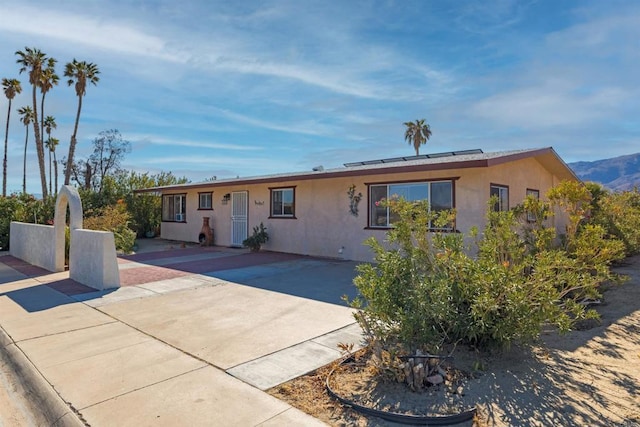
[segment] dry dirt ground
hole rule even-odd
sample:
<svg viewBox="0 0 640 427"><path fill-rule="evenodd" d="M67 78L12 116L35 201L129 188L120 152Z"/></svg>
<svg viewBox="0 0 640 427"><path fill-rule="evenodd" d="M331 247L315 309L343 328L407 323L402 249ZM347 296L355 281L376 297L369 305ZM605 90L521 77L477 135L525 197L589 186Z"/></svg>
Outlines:
<svg viewBox="0 0 640 427"><path fill-rule="evenodd" d="M513 348L509 351L491 355L481 355L459 347L454 354L453 366L470 375L454 387L435 386L422 393L409 392L405 386L378 381L368 372L334 374L332 388L374 406L393 408L398 412L429 413L475 407L478 411L475 421L460 425L495 426L614 426L640 427L640 256L635 256L613 270L630 278L624 284L605 287L601 304L595 307L601 316L601 323L562 335L549 331L542 334L540 343L530 348ZM331 425L385 426L396 425L377 418L363 416L329 398L325 390L325 380L329 368L325 368L272 389L269 392ZM484 370L474 370L478 365L477 361L483 364Z"/></svg>

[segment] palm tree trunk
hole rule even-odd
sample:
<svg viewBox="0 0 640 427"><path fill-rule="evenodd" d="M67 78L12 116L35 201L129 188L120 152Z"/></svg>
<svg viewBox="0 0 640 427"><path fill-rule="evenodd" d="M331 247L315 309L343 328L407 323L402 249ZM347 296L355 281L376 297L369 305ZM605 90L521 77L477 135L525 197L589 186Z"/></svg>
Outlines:
<svg viewBox="0 0 640 427"><path fill-rule="evenodd" d="M82 105L82 96L78 96L78 106L74 128L74 131L72 135L69 148L69 152L65 172L65 178L64 185L69 185L70 182L71 172L73 165L73 159L75 151L76 145L77 140L76 139L79 121Z"/></svg>
<svg viewBox="0 0 640 427"><path fill-rule="evenodd" d="M53 151L54 165L54 171L55 187L53 192L52 195L57 195L58 187L58 163L56 157L56 153L57 152Z"/></svg>
<svg viewBox="0 0 640 427"><path fill-rule="evenodd" d="M51 150L49 149L48 157L49 163L49 195L52 195L52 167Z"/></svg>
<svg viewBox="0 0 640 427"><path fill-rule="evenodd" d="M28 135L29 129L28 131L28 126L29 125L25 126L26 132L24 150L23 171L23 194L26 194L26 165L27 151L28 139Z"/></svg>
<svg viewBox="0 0 640 427"><path fill-rule="evenodd" d="M4 149L3 166L3 189L2 193L3 197L6 197L7 179L7 158L8 136L12 99L9 99L9 103L7 115L7 119L5 131Z"/></svg>
<svg viewBox="0 0 640 427"><path fill-rule="evenodd" d="M40 134L43 139L45 133L44 128L45 115L44 112L44 104L46 93L47 92L43 92L41 98L41 105L40 112L41 116L40 125ZM49 180L48 191L50 195L51 193L51 154L49 150ZM43 142L43 150L44 148L44 140ZM50 139L50 135L49 133L49 137Z"/></svg>
<svg viewBox="0 0 640 427"><path fill-rule="evenodd" d="M33 121L34 133L36 144L36 149L40 174L42 190L42 195L45 200L48 194L47 190L46 177L45 163L44 156L44 152L42 140L40 133L40 123L38 119L37 106L37 98L36 93L37 85L34 84L32 93L33 109Z"/></svg>

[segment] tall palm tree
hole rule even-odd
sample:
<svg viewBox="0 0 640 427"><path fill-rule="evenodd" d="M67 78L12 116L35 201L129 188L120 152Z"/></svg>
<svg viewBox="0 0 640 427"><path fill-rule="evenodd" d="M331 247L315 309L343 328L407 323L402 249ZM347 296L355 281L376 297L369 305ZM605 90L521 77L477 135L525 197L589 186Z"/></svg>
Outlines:
<svg viewBox="0 0 640 427"><path fill-rule="evenodd" d="M429 124L425 124L425 119L420 119L413 122L405 122L404 125L406 126L405 139L411 146L412 143L417 155L415 156L419 156L419 151L420 145L424 144L428 141L432 134Z"/></svg>
<svg viewBox="0 0 640 427"><path fill-rule="evenodd" d="M40 110L40 131L43 139L44 137L45 120L44 103L46 95L54 86L58 85L59 77L55 72L55 65L58 61L54 58L47 58L47 66L42 71L39 85L41 93ZM51 182L49 182L49 191L51 194ZM49 169L49 176L51 173L51 169ZM50 175L48 180L52 179Z"/></svg>
<svg viewBox="0 0 640 427"><path fill-rule="evenodd" d="M86 93L87 82L96 85L99 80L98 74L100 73L97 65L83 61L78 61L75 59L70 63L66 63L64 76L69 78L67 82L69 86L75 84L75 91L78 98L78 106L73 133L71 137L65 172L65 179L64 184L69 186L72 171L75 149L77 141L77 133L83 98Z"/></svg>
<svg viewBox="0 0 640 427"><path fill-rule="evenodd" d="M23 194L26 194L26 165L27 151L29 131L29 126L34 120L34 116L33 111L30 106L26 106L19 109L18 113L21 117L21 121L25 126L26 131L25 136L24 154L23 167Z"/></svg>
<svg viewBox="0 0 640 427"><path fill-rule="evenodd" d="M47 130L46 131L48 138L45 144L48 150L49 158L49 194L53 196L52 185L52 163L51 158L52 152L51 143L52 139L51 134L52 129L58 128L54 116L47 116L42 122L43 127L43 131ZM57 191L57 183L56 185L56 193Z"/></svg>
<svg viewBox="0 0 640 427"><path fill-rule="evenodd" d="M57 196L58 186L58 162L56 156L56 148L59 143L59 139L50 137L48 141L48 147L51 153L53 153L54 176L54 188L51 194L53 196Z"/></svg>
<svg viewBox="0 0 640 427"><path fill-rule="evenodd" d="M35 48L31 48L25 47L25 51L16 51L15 53L19 58L15 61L21 65L20 73L27 71L29 72L29 82L32 86L33 122L34 133L36 142L36 149L41 181L43 198L47 198L47 191L44 155L44 146L40 132L40 124L38 117L36 90L40 84L44 66L47 61L46 54Z"/></svg>
<svg viewBox="0 0 640 427"><path fill-rule="evenodd" d="M3 183L2 194L4 198L6 196L7 178L7 158L8 136L12 101L16 94L20 94L22 90L20 80L3 78L2 83L4 93L9 102L8 106L6 126L5 131L3 166Z"/></svg>

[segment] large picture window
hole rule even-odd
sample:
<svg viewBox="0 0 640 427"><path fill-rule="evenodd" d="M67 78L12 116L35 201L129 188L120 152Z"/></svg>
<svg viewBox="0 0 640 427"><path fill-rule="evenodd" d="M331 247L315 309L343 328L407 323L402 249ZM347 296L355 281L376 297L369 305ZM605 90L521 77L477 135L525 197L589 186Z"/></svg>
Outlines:
<svg viewBox="0 0 640 427"><path fill-rule="evenodd" d="M162 200L162 221L167 222L186 222L186 194L173 194L171 195L163 195Z"/></svg>
<svg viewBox="0 0 640 427"><path fill-rule="evenodd" d="M295 218L295 188L291 187L289 188L275 188L271 189L271 217L276 217Z"/></svg>
<svg viewBox="0 0 640 427"><path fill-rule="evenodd" d="M490 197L496 196L498 200L494 205L494 211L498 212L501 211L505 211L509 210L509 188L506 186L495 184L490 184Z"/></svg>
<svg viewBox="0 0 640 427"><path fill-rule="evenodd" d="M385 204L386 200L397 198L402 198L407 201L429 201L429 210L436 211L449 210L454 208L453 191L453 181L448 180L446 181L420 182L389 184L373 184L369 186L369 198L370 202L369 211L370 227L388 228L399 219L397 215L388 208Z"/></svg>

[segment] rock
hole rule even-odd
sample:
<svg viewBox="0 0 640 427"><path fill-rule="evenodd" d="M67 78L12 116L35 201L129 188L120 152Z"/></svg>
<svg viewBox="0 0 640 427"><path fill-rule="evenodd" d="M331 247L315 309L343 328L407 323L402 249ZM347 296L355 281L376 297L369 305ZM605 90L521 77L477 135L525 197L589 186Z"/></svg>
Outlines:
<svg viewBox="0 0 640 427"><path fill-rule="evenodd" d="M464 396L464 390L462 386L458 386L456 390L456 394L460 396Z"/></svg>
<svg viewBox="0 0 640 427"><path fill-rule="evenodd" d="M433 375L426 378L426 381L430 383L431 384L436 385L440 384L444 382L444 379L442 375L438 374L434 375Z"/></svg>

